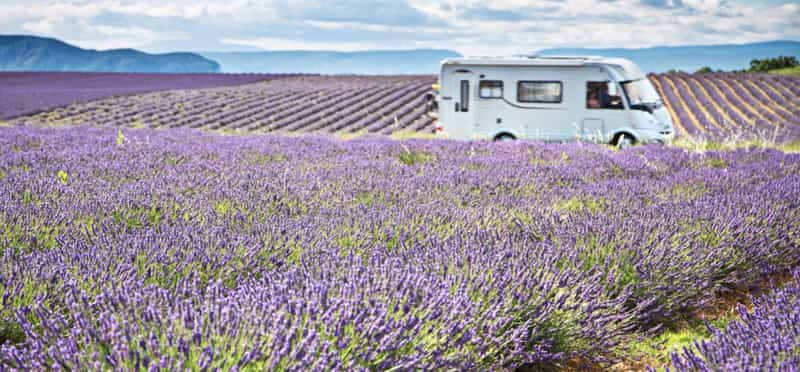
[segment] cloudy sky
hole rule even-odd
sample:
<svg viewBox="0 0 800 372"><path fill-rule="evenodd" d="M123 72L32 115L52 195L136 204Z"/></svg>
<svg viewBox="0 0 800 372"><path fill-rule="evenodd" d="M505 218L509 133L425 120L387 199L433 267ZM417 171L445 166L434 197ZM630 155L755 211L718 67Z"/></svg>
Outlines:
<svg viewBox="0 0 800 372"><path fill-rule="evenodd" d="M374 49L441 48L453 49L467 55L502 55L526 53L549 47L643 47L661 45L736 43L781 39L800 40L800 1L692 0L494 0L328 0L289 1L285 0L116 0L82 1L0 0L0 34L30 34L55 37L85 48L136 48L153 52L173 51L288 50L310 49L344 51Z"/></svg>

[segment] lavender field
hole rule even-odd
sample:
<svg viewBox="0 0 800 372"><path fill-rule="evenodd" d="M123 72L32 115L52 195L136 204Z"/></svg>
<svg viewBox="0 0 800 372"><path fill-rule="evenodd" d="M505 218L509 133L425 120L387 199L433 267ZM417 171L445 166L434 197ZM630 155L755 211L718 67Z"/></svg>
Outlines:
<svg viewBox="0 0 800 372"><path fill-rule="evenodd" d="M109 97L122 97L137 94L167 90L207 88L225 86L232 86L256 82L296 76L281 74L198 74L128 73L19 72L0 72L0 119L8 118L48 111L69 105L97 100Z"/></svg>
<svg viewBox="0 0 800 372"><path fill-rule="evenodd" d="M11 123L25 125L68 125L79 124L165 128L180 127L243 132L320 133L353 133L357 132L389 134L397 130L432 131L433 119L426 115L423 95L431 91L431 85L437 80L432 76L402 76L307 76L285 77L247 85L212 88L165 91L129 97L116 97L79 104L14 119Z"/></svg>
<svg viewBox="0 0 800 372"><path fill-rule="evenodd" d="M156 85L166 87L174 83L173 89L132 96L117 96L101 99L115 90L105 90L93 100L70 105L63 98L53 99L60 107L54 109L50 101L51 94L45 79L27 89L34 98L12 92L12 100L0 99L0 112L17 113L6 117L11 124L56 126L78 124L160 128L182 127L243 133L320 133L357 134L430 133L434 127L434 119L427 114L424 97L436 80L436 76L355 76L221 75L212 83L199 79L177 84L167 79ZM654 74L649 76L659 92L671 115L679 138L694 140L731 141L761 140L778 143L793 142L800 139L800 78L780 75L719 73L713 74L681 74ZM107 83L118 83L119 89L133 93L147 82L118 78ZM92 93L92 79L79 79L78 85L87 84L86 91ZM29 115L19 115L26 110L36 113ZM0 88L0 98L5 98L4 88ZM36 78L43 79L48 75L40 74ZM207 83L214 88L201 88ZM86 93L79 89L78 97Z"/></svg>
<svg viewBox="0 0 800 372"><path fill-rule="evenodd" d="M0 367L21 370L431 370L638 369L668 367L674 370L797 370L800 345L798 281L800 246L800 155L760 148L692 153L676 147L640 146L620 151L600 145L392 140L382 136L345 141L319 135L289 137L266 135L227 136L179 128L164 130L85 126L56 127L22 126L0 127L0 338ZM664 339L690 328L695 344L664 345ZM220 97L234 93L219 87ZM311 122L325 129L334 124Z"/></svg>
<svg viewBox="0 0 800 372"><path fill-rule="evenodd" d="M730 73L696 74L668 74L650 75L650 79L658 89L670 112L679 134L685 137L694 137L714 140L747 139L759 138L779 142L795 141L800 139L800 78L779 75L763 74L736 74Z"/></svg>

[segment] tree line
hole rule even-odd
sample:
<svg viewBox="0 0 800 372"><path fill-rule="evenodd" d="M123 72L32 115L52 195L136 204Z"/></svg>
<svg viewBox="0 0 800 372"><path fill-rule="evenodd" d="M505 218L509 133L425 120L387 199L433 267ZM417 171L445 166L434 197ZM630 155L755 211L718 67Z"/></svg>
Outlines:
<svg viewBox="0 0 800 372"><path fill-rule="evenodd" d="M735 70L729 72L769 72L769 71L800 66L800 61L798 61L797 57L781 55L777 57L770 57L762 59L754 59L750 61L750 65L749 69ZM722 70L715 70L710 67L706 66L695 71L695 73L703 73L726 72ZM673 69L668 71L668 73L678 73L679 71Z"/></svg>

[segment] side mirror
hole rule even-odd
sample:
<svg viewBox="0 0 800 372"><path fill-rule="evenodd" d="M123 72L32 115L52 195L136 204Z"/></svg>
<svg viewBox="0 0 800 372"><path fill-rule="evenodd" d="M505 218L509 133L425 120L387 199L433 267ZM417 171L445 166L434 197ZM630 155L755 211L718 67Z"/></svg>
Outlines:
<svg viewBox="0 0 800 372"><path fill-rule="evenodd" d="M632 110L638 110L647 112L652 114L653 113L653 109L649 106L644 104L633 104L635 105L631 105L630 108Z"/></svg>

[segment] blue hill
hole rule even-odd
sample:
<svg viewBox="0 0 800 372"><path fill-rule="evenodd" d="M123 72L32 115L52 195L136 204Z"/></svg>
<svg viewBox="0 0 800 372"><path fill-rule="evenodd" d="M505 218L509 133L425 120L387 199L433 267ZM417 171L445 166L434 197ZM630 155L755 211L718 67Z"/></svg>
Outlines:
<svg viewBox="0 0 800 372"><path fill-rule="evenodd" d="M779 55L800 57L800 42L794 41L772 41L760 43L696 46L659 47L636 49L625 49L621 48L611 49L569 48L547 49L536 52L542 55L597 55L611 57L621 57L629 59L639 64L645 72L665 72L672 69L692 72L706 66L716 70L739 70L748 68L751 60L760 58L775 57Z"/></svg>
<svg viewBox="0 0 800 372"><path fill-rule="evenodd" d="M131 49L120 49L101 51L84 49L68 44L56 39L31 36L0 35L0 71L70 71L93 72L148 72L171 73L203 73L220 72L219 64L194 53L182 53L150 54Z"/></svg>

